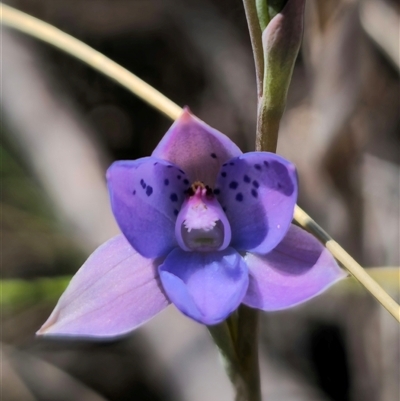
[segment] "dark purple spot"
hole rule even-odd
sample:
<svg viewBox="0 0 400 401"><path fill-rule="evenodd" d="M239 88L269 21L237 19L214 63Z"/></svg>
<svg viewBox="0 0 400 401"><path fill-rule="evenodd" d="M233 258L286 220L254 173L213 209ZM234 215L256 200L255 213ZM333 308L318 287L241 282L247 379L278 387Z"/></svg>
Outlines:
<svg viewBox="0 0 400 401"><path fill-rule="evenodd" d="M226 211L226 207L224 207L222 208L225 213Z"/></svg>
<svg viewBox="0 0 400 401"><path fill-rule="evenodd" d="M146 191L147 196L150 196L153 192L153 188L151 186L147 186Z"/></svg>
<svg viewBox="0 0 400 401"><path fill-rule="evenodd" d="M254 189L252 189L251 192L252 196L256 198L258 197L258 192Z"/></svg>
<svg viewBox="0 0 400 401"><path fill-rule="evenodd" d="M228 163L224 163L222 166L224 167L228 165Z"/></svg>
<svg viewBox="0 0 400 401"><path fill-rule="evenodd" d="M169 181L170 180L166 179L165 178L164 183L167 187L169 185Z"/></svg>
<svg viewBox="0 0 400 401"><path fill-rule="evenodd" d="M172 193L170 196L170 200L173 202L177 202L178 201L178 197L176 193Z"/></svg>
<svg viewBox="0 0 400 401"><path fill-rule="evenodd" d="M258 170L260 171L261 169L261 165L259 164L255 164L254 167Z"/></svg>
<svg viewBox="0 0 400 401"><path fill-rule="evenodd" d="M268 161L264 161L264 165L268 168L269 168L269 162Z"/></svg>
<svg viewBox="0 0 400 401"><path fill-rule="evenodd" d="M186 179L184 179L183 182L186 186L187 185L189 184L189 181Z"/></svg>
<svg viewBox="0 0 400 401"><path fill-rule="evenodd" d="M266 185L271 188L273 188L284 194L288 196L292 195L295 189L295 182L290 175L287 167L283 164L279 162L271 161L270 164L270 174L267 178Z"/></svg>
<svg viewBox="0 0 400 401"><path fill-rule="evenodd" d="M157 162L155 162L154 165L155 166L159 163Z"/></svg>
<svg viewBox="0 0 400 401"><path fill-rule="evenodd" d="M230 181L229 188L234 189L236 189L238 187L238 183L236 181L232 181L231 183Z"/></svg>
<svg viewBox="0 0 400 401"><path fill-rule="evenodd" d="M135 195L136 194L136 190L133 190L132 194Z"/></svg>
<svg viewBox="0 0 400 401"><path fill-rule="evenodd" d="M215 153L211 153L211 157L215 159L217 158L217 155Z"/></svg>
<svg viewBox="0 0 400 401"><path fill-rule="evenodd" d="M185 174L185 172L183 170L179 169L178 170L183 174Z"/></svg>
<svg viewBox="0 0 400 401"><path fill-rule="evenodd" d="M213 189L215 190L213 191L215 195L219 195L220 193L220 189L216 188L217 189Z"/></svg>
<svg viewBox="0 0 400 401"><path fill-rule="evenodd" d="M258 181L254 180L253 183L252 183L255 188L259 188L260 185L259 185Z"/></svg>
<svg viewBox="0 0 400 401"><path fill-rule="evenodd" d="M243 194L241 193L239 193L237 194L235 199L240 202L243 201Z"/></svg>
<svg viewBox="0 0 400 401"><path fill-rule="evenodd" d="M244 182L249 183L250 183L251 180L249 176L245 175L244 176Z"/></svg>
<svg viewBox="0 0 400 401"><path fill-rule="evenodd" d="M179 213L180 212L176 209L174 209L174 214L176 217Z"/></svg>
<svg viewBox="0 0 400 401"><path fill-rule="evenodd" d="M180 180L181 179L181 175L177 175L177 179Z"/></svg>
<svg viewBox="0 0 400 401"><path fill-rule="evenodd" d="M226 172L222 172L221 175L222 177L226 177L227 173L226 175Z"/></svg>
<svg viewBox="0 0 400 401"><path fill-rule="evenodd" d="M174 166L172 165L168 165L167 168L172 168Z"/></svg>
<svg viewBox="0 0 400 401"><path fill-rule="evenodd" d="M141 179L140 184L144 190L145 187L146 189L146 185L143 179Z"/></svg>
<svg viewBox="0 0 400 401"><path fill-rule="evenodd" d="M232 162L229 163L230 166L234 166L234 163Z"/></svg>

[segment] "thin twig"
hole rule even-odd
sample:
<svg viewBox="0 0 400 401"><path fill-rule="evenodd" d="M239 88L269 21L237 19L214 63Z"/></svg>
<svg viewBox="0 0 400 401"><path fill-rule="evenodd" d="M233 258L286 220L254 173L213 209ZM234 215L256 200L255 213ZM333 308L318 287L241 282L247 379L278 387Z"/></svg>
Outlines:
<svg viewBox="0 0 400 401"><path fill-rule="evenodd" d="M50 25L1 3L2 11L2 23L53 45L87 63L105 75L111 78L143 100L173 120L178 118L181 113L182 109L155 89L128 71L90 47ZM315 236L323 241L332 254L400 323L400 307L367 273L363 268L310 217L296 205L294 218L300 225L308 230Z"/></svg>
<svg viewBox="0 0 400 401"><path fill-rule="evenodd" d="M18 30L52 45L81 60L95 69L113 79L152 106L174 120L178 118L182 112L181 108L162 94L145 82L118 64L94 49L82 42L47 23L4 4L0 2L1 10L1 20L3 24Z"/></svg>
<svg viewBox="0 0 400 401"><path fill-rule="evenodd" d="M396 320L400 322L400 307L376 281L327 233L309 216L298 206L296 205L294 216L295 220L304 228L310 232L324 243L326 247L343 266L389 311Z"/></svg>

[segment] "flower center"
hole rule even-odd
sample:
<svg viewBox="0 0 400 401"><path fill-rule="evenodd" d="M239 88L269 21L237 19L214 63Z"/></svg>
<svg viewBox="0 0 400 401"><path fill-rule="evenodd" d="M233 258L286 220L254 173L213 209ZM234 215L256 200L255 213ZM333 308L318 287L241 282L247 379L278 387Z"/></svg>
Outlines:
<svg viewBox="0 0 400 401"><path fill-rule="evenodd" d="M188 196L184 202L178 215L175 227L175 234L178 242L182 249L189 251L196 251L207 252L225 249L229 245L231 238L231 231L229 223L221 206L214 196L211 189L200 181L196 181L187 192Z"/></svg>

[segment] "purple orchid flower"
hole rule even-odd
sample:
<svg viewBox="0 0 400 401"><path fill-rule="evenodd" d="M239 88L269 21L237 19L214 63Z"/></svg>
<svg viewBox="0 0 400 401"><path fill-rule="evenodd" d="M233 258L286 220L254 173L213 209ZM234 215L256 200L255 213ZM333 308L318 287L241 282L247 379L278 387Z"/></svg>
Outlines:
<svg viewBox="0 0 400 401"><path fill-rule="evenodd" d="M37 334L106 337L122 335L138 327L172 303L187 316L206 325L216 324L227 318L241 303L267 311L273 311L288 308L312 298L345 276L329 252L311 235L291 223L297 198L297 177L294 165L276 154L264 152L242 153L230 139L202 122L185 110L180 119L175 122L156 148L151 156L132 161L118 161L112 164L107 173L107 177L113 213L123 234L113 238L98 248L89 258L74 277L51 315Z"/></svg>

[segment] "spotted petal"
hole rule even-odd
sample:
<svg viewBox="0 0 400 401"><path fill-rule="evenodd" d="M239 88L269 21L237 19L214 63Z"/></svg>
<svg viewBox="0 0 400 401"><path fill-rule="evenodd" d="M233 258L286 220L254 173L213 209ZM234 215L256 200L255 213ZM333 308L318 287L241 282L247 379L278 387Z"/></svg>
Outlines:
<svg viewBox="0 0 400 401"><path fill-rule="evenodd" d="M157 257L165 255L177 245L174 233L176 218L184 198L184 192L190 185L185 173L173 164L153 157L149 157L131 161L119 161L112 164L107 173L107 177L113 213L121 230L133 247L142 255L146 257Z"/></svg>
<svg viewBox="0 0 400 401"><path fill-rule="evenodd" d="M249 268L250 280L248 291L243 302L249 306L267 311L279 310L294 306L316 296L338 281L346 277L346 273L341 269L327 249L311 235L299 227L292 225L284 239L273 251L264 256L248 254L245 258Z"/></svg>
<svg viewBox="0 0 400 401"><path fill-rule="evenodd" d="M174 123L153 152L152 156L157 158L164 159L176 164L186 172L192 182L198 180L211 187L213 187L219 170L222 164L233 157L243 154L238 147L226 136L206 124L194 116L186 108L181 117Z"/></svg>
<svg viewBox="0 0 400 401"><path fill-rule="evenodd" d="M251 251L255 253L265 254L271 250L282 240L290 226L292 219L298 191L296 171L294 165L278 155L266 152L251 152L235 158L224 164L219 174L215 191L219 200L225 211L232 229L232 246L237 249Z"/></svg>
<svg viewBox="0 0 400 401"><path fill-rule="evenodd" d="M203 324L212 325L222 321L239 306L248 287L248 269L243 259L233 248L228 248L223 251L215 252L186 252L180 249L176 249L170 254L159 268L161 280L169 299L186 315Z"/></svg>
<svg viewBox="0 0 400 401"><path fill-rule="evenodd" d="M164 309L169 303L161 287L157 271L158 264L154 260L145 258L138 254L131 246L122 234L108 241L97 249L88 259L73 278L50 317L37 334L50 335L92 337L112 337L124 334L136 328Z"/></svg>

